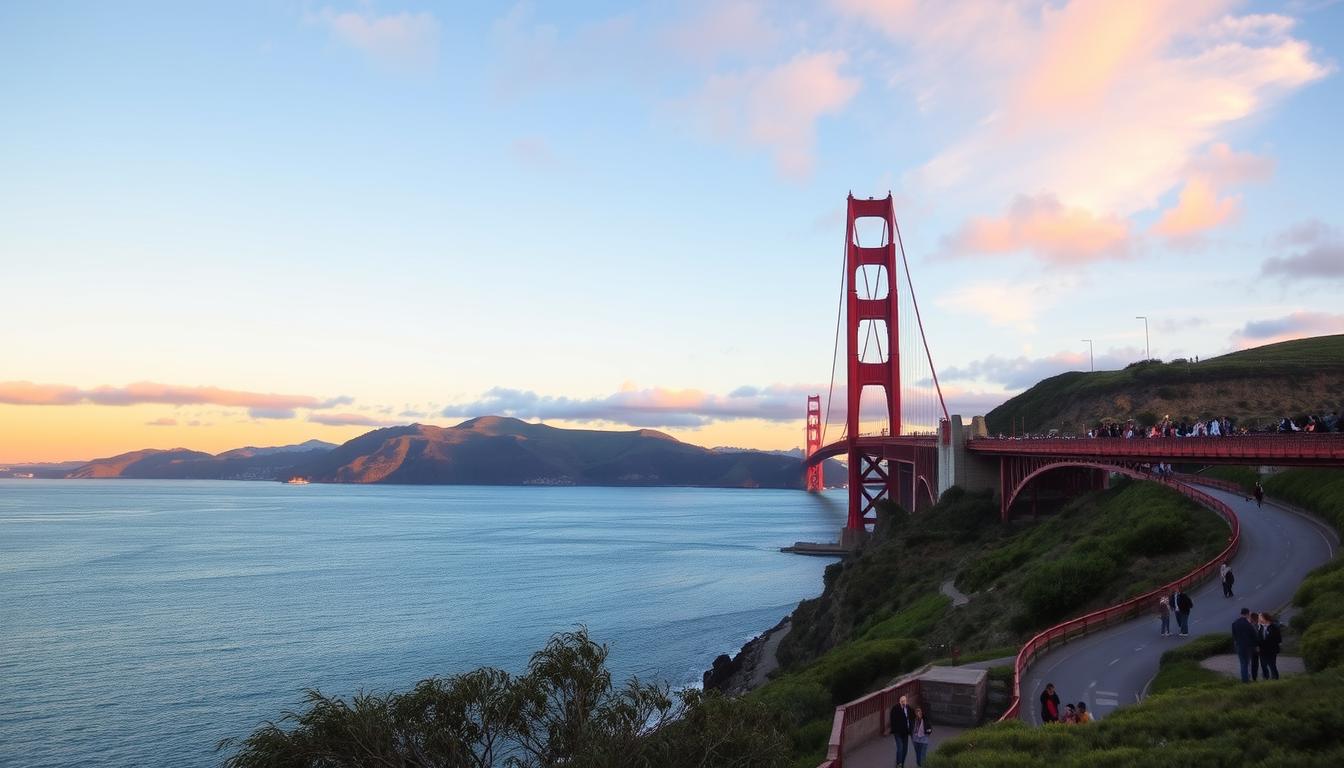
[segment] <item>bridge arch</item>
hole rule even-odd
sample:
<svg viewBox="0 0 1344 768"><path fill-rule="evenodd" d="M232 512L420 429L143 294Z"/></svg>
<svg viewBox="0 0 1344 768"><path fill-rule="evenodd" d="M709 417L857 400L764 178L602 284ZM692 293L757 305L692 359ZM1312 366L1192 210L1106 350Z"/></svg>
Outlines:
<svg viewBox="0 0 1344 768"><path fill-rule="evenodd" d="M1112 462L1082 459L1048 458L1035 459L1025 458L1005 458L1001 466L1001 519L1008 521L1012 505L1033 480L1055 470L1071 468L1088 469L1115 473L1140 480L1152 480L1153 476L1142 468L1139 462Z"/></svg>

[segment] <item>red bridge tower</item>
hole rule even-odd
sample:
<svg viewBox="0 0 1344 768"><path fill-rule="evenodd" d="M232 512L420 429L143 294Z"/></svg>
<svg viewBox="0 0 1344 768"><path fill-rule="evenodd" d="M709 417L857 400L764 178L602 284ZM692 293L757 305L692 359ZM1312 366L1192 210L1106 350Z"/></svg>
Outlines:
<svg viewBox="0 0 1344 768"><path fill-rule="evenodd" d="M860 446L860 409L863 391L870 387L881 387L886 401L886 435L901 435L901 400L898 338L898 305L894 294L898 272L896 262L894 202L890 192L886 198L861 200L848 196L846 239L846 303L848 395L847 420L849 507L845 533L853 537L876 519L867 517L881 499L899 499L895 477L883 463L882 448ZM880 219L882 227L880 242L859 243L855 221L868 217ZM861 281L865 286L865 297L858 294Z"/></svg>
<svg viewBox="0 0 1344 768"><path fill-rule="evenodd" d="M805 458L810 458L821 446L821 411L819 395L808 396L806 417L805 442ZM819 462L807 468L805 480L805 489L810 492L821 492L824 488L823 462Z"/></svg>

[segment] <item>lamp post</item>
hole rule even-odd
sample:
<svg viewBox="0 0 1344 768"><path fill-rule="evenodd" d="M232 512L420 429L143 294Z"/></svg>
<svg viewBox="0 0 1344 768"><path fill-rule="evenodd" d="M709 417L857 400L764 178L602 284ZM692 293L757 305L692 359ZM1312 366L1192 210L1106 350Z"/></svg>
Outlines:
<svg viewBox="0 0 1344 768"><path fill-rule="evenodd" d="M1089 355L1090 371L1093 372L1095 371L1094 363L1093 350L1093 340L1089 339L1084 339L1080 341L1082 341L1089 344Z"/></svg>
<svg viewBox="0 0 1344 768"><path fill-rule="evenodd" d="M1136 319L1140 319L1144 321L1145 333L1145 361L1151 359L1151 355L1149 343L1149 337L1148 320L1147 316L1136 316Z"/></svg>

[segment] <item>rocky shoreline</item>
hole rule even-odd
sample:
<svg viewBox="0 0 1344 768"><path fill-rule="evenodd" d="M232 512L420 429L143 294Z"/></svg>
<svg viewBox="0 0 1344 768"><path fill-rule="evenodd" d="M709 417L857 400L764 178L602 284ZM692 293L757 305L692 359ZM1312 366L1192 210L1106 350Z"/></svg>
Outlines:
<svg viewBox="0 0 1344 768"><path fill-rule="evenodd" d="M775 655L779 644L791 629L791 614L786 616L773 627L744 644L737 654L731 657L721 653L713 662L712 667L702 675L703 690L718 690L733 696L744 694L765 684L779 665Z"/></svg>

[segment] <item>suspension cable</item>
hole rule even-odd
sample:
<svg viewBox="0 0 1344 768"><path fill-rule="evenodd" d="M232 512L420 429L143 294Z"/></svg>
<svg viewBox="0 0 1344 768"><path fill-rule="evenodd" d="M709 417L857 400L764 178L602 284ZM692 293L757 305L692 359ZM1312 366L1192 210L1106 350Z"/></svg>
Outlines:
<svg viewBox="0 0 1344 768"><path fill-rule="evenodd" d="M897 238L906 275L912 303L914 308L917 322L929 365L932 378L944 419L949 419L948 413L931 355L914 291L907 259L899 229L898 221L896 227Z"/></svg>

